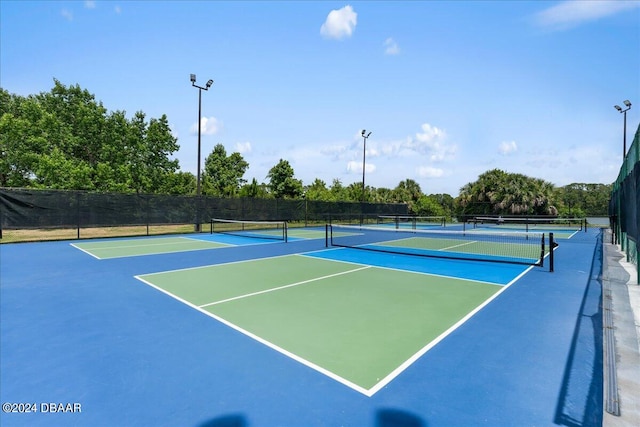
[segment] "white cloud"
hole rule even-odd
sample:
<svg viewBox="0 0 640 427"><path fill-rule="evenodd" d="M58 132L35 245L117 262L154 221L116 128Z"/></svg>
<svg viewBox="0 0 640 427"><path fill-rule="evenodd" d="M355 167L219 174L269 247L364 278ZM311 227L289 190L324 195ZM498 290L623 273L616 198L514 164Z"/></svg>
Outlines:
<svg viewBox="0 0 640 427"><path fill-rule="evenodd" d="M321 35L327 38L340 39L351 36L357 24L357 14L349 4L341 9L333 10L329 13L325 21L320 30Z"/></svg>
<svg viewBox="0 0 640 427"><path fill-rule="evenodd" d="M222 123L214 117L201 117L201 133L204 135L212 135L218 133L222 127ZM190 129L192 134L197 134L198 130L198 126L196 122Z"/></svg>
<svg viewBox="0 0 640 427"><path fill-rule="evenodd" d="M438 178L443 176L444 174L444 170L439 168L435 168L428 166L420 166L417 170L418 175L422 178Z"/></svg>
<svg viewBox="0 0 640 427"><path fill-rule="evenodd" d="M499 147L499 152L503 155L507 155L516 152L518 149L517 145L515 141L502 141Z"/></svg>
<svg viewBox="0 0 640 427"><path fill-rule="evenodd" d="M589 1L565 1L550 7L534 15L534 21L538 26L554 30L563 30L571 28L587 22L593 21L636 8L640 7L640 1L622 1L600 0L593 0Z"/></svg>
<svg viewBox="0 0 640 427"><path fill-rule="evenodd" d="M448 157L453 157L457 151L457 146L454 144L449 146L446 142L447 137L446 132L438 128L427 123L426 123L421 126L422 132L416 133L416 139L410 142L410 146L416 151L420 153L429 155L431 161L441 161Z"/></svg>
<svg viewBox="0 0 640 427"><path fill-rule="evenodd" d="M72 21L73 19L73 13L67 9L62 9L61 14L63 17L69 21Z"/></svg>
<svg viewBox="0 0 640 427"><path fill-rule="evenodd" d="M349 161L346 166L347 172L355 174L357 173L361 174L362 172L362 162L353 161ZM365 166L365 173L373 173L376 169L376 168L375 164L370 163L366 163Z"/></svg>
<svg viewBox="0 0 640 427"><path fill-rule="evenodd" d="M409 156L424 155L428 156L428 160L434 162L439 162L449 158L454 158L457 152L457 145L448 143L447 139L447 135L445 131L427 123L420 126L422 131L415 134L415 137L408 136L405 140L395 141L384 144L380 150L383 155L394 157L395 156Z"/></svg>
<svg viewBox="0 0 640 427"><path fill-rule="evenodd" d="M117 5L114 8L114 10L116 14L120 14L121 12L121 7Z"/></svg>
<svg viewBox="0 0 640 427"><path fill-rule="evenodd" d="M387 38L383 44L383 45L385 49L385 54L388 55L395 55L399 54L400 51L397 42L392 38Z"/></svg>
<svg viewBox="0 0 640 427"><path fill-rule="evenodd" d="M252 147L250 142L244 142L242 143L236 143L235 145L235 149L238 153L242 154L247 153L251 153L252 151Z"/></svg>
<svg viewBox="0 0 640 427"><path fill-rule="evenodd" d="M96 2L93 0L86 0L84 3L85 8L89 9L93 9L96 8Z"/></svg>
<svg viewBox="0 0 640 427"><path fill-rule="evenodd" d="M422 133L416 133L416 137L419 141L424 142L428 144L431 144L435 142L439 139L443 139L445 136L445 132L438 128L427 123L421 125Z"/></svg>

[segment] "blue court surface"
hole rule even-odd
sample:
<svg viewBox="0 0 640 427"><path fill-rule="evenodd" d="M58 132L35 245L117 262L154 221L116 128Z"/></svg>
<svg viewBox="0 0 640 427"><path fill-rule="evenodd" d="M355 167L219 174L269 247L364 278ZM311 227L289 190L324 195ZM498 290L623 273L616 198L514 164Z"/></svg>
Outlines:
<svg viewBox="0 0 640 427"><path fill-rule="evenodd" d="M344 248L326 248L321 230L302 230L287 242L210 235L65 241L0 245L0 399L3 405L1 426L179 426L202 427L295 426L417 427L480 426L601 426L602 418L601 230L591 229L560 240L555 252L555 269L512 264L417 257ZM382 366L383 378L362 379L349 371L370 366ZM362 336L372 352L352 342ZM382 349L375 347L376 336L385 341Z"/></svg>

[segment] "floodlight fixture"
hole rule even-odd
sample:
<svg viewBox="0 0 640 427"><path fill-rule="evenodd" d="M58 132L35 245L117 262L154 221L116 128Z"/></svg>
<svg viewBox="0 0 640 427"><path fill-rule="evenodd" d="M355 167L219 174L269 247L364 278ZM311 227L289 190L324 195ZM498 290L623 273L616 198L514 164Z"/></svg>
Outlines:
<svg viewBox="0 0 640 427"><path fill-rule="evenodd" d="M200 216L200 207L201 185L201 98L202 90L208 90L213 83L213 79L209 79L204 87L196 85L196 74L190 74L190 80L193 87L199 88L198 109L198 139L197 162L197 188L198 206L196 210L196 218L195 231L197 232L201 231Z"/></svg>
<svg viewBox="0 0 640 427"><path fill-rule="evenodd" d="M362 186L362 201L364 204L365 198L365 175L366 153L366 141L371 134L371 130L367 135L366 130L362 129L361 135L363 138L364 144L363 149L363 153Z"/></svg>
<svg viewBox="0 0 640 427"><path fill-rule="evenodd" d="M626 132L627 134L626 127L626 112L630 109L632 104L629 100L625 100L623 101L624 105L628 108L624 109L623 109L618 105L614 105L614 108L619 112L624 114L623 136L623 162L626 157Z"/></svg>

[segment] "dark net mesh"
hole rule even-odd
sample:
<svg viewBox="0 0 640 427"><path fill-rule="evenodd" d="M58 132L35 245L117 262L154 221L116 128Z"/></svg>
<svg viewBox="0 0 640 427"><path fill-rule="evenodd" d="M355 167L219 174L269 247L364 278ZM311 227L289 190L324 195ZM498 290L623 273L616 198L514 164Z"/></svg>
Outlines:
<svg viewBox="0 0 640 427"><path fill-rule="evenodd" d="M640 236L640 219L638 215L640 211L640 169L640 127L639 125L632 144L626 155L617 178L613 185L609 207L610 223L613 231L612 236L612 243L619 244L626 255L627 261L635 264L638 272L638 280L640 280L640 271L637 267L639 258L638 243Z"/></svg>
<svg viewBox="0 0 640 427"><path fill-rule="evenodd" d="M208 224L212 218L261 221L283 221L296 222L302 225L335 221L356 221L368 216L387 215L405 215L409 212L406 204L357 203L275 199L229 198L136 194L95 193L72 191L17 189L0 188L0 233L10 230L39 229L59 229L63 228L80 229L97 227L147 226L160 225L183 224Z"/></svg>

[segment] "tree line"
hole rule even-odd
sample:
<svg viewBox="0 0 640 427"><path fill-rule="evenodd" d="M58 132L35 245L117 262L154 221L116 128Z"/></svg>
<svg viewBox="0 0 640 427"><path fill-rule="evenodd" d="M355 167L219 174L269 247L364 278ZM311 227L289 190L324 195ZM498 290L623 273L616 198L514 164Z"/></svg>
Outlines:
<svg viewBox="0 0 640 427"><path fill-rule="evenodd" d="M150 119L140 110L128 119L125 110L109 111L87 90L77 85L66 86L54 79L52 91L26 96L18 96L0 88L0 187L12 187L130 193L191 195L196 194L196 178L192 173L180 171L179 160L170 158L179 149L178 140L172 135L166 115ZM415 180L405 179L392 188L362 187L360 181L346 185L336 178L329 184L318 178L306 185L298 178L288 160L282 159L269 170L265 182L247 181L243 177L250 164L237 152L228 154L223 144L217 144L205 159L202 175L202 194L221 197L281 198L332 201L390 203L406 203L413 214L445 216L474 215L551 215L566 216L606 215L612 185L575 183L559 188L546 181L496 169L485 172L476 181L463 186L457 196L446 194L425 194Z"/></svg>

